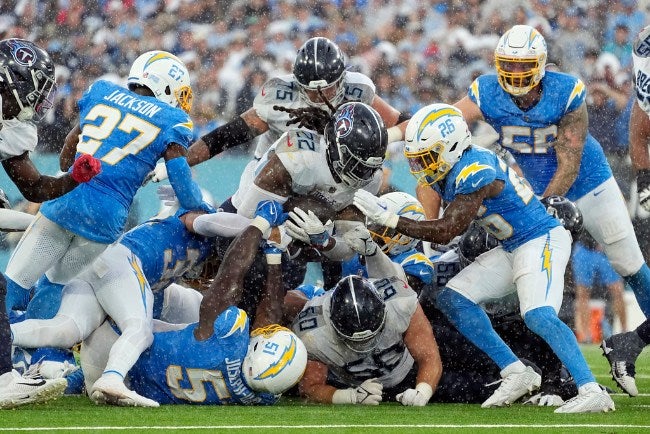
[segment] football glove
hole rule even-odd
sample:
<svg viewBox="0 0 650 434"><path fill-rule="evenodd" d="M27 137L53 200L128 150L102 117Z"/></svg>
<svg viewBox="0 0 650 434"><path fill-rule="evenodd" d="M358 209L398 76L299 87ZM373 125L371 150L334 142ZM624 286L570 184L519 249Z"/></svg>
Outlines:
<svg viewBox="0 0 650 434"><path fill-rule="evenodd" d="M643 209L650 212L650 169L642 169L637 172L637 191L639 195L639 202Z"/></svg>
<svg viewBox="0 0 650 434"><path fill-rule="evenodd" d="M309 244L316 248L321 249L326 247L330 238L330 234L327 228L314 213L310 210L306 212L296 206L293 211L289 212L289 219L286 224L287 231L291 236Z"/></svg>
<svg viewBox="0 0 650 434"><path fill-rule="evenodd" d="M343 239L352 250L361 255L368 256L372 256L377 252L378 246L374 241L370 233L366 227L361 225L357 225L343 234Z"/></svg>
<svg viewBox="0 0 650 434"><path fill-rule="evenodd" d="M532 405L554 407L558 407L564 404L564 401L561 396L554 394L548 394L542 392L534 395L524 402L525 405Z"/></svg>
<svg viewBox="0 0 650 434"><path fill-rule="evenodd" d="M275 227L283 223L287 218L287 214L283 213L282 203L270 200L263 200L258 203L254 216L254 218L251 224L259 229L262 233L264 238L267 239L271 233L271 227Z"/></svg>
<svg viewBox="0 0 650 434"><path fill-rule="evenodd" d="M408 389L401 393L396 395L396 400L405 406L424 406L427 404L433 393L432 387L428 383L422 382L416 385L415 389Z"/></svg>
<svg viewBox="0 0 650 434"><path fill-rule="evenodd" d="M75 160L72 167L71 176L76 183L84 183L90 181L95 176L101 172L101 161L88 154L83 154Z"/></svg>
<svg viewBox="0 0 650 434"><path fill-rule="evenodd" d="M391 228L396 228L399 218L399 216L395 213L387 210L387 206L382 200L366 190L360 189L355 192L353 203L356 207L372 221L383 226Z"/></svg>
<svg viewBox="0 0 650 434"><path fill-rule="evenodd" d="M378 405L382 400L382 395L383 385L375 379L368 379L356 388L340 389L335 392L332 399L332 404L351 404Z"/></svg>
<svg viewBox="0 0 650 434"><path fill-rule="evenodd" d="M149 176L151 181L156 182L156 183L166 179L168 179L168 175L166 166L165 162L160 162L158 163L157 163L154 169L150 174Z"/></svg>

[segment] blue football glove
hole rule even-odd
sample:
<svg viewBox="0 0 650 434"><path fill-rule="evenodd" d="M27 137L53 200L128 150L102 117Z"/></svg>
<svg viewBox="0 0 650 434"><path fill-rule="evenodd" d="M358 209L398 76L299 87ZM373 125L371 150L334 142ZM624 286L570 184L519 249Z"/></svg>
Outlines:
<svg viewBox="0 0 650 434"><path fill-rule="evenodd" d="M252 221L250 225L257 227L262 233L263 238L266 239L271 235L271 228L276 227L283 223L287 219L288 215L283 212L282 204L278 202L270 200L265 200L259 202Z"/></svg>
<svg viewBox="0 0 650 434"><path fill-rule="evenodd" d="M276 201L265 200L260 202L259 202L256 210L254 216L256 217L260 217L267 221L272 227L281 225L287 218L289 216L283 212L282 204Z"/></svg>
<svg viewBox="0 0 650 434"><path fill-rule="evenodd" d="M322 287L311 284L301 284L295 289L301 292L305 295L308 300L310 300L315 297L322 296L325 292Z"/></svg>

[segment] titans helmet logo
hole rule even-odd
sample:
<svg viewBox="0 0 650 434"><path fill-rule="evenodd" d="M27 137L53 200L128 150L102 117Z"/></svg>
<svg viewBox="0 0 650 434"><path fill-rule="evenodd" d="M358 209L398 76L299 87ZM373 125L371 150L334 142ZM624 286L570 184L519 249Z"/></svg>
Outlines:
<svg viewBox="0 0 650 434"><path fill-rule="evenodd" d="M335 126L336 132L336 137L341 138L348 136L352 132L354 120L354 105L347 105L339 114L336 119Z"/></svg>
<svg viewBox="0 0 650 434"><path fill-rule="evenodd" d="M17 42L12 42L12 55L14 59L19 65L24 66L29 66L33 65L36 60L36 54L34 50L30 47Z"/></svg>

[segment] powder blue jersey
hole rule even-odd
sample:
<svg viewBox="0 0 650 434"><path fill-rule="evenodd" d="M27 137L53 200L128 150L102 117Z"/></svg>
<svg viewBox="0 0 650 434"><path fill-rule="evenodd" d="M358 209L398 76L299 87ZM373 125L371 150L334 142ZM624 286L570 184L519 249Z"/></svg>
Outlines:
<svg viewBox="0 0 650 434"><path fill-rule="evenodd" d="M101 161L101 172L87 183L82 183L70 192L58 198L44 203L41 208L43 215L71 232L100 243L112 243L121 235L133 198L146 177L171 143L176 143L186 148L191 144L193 125L188 115L179 108L175 108L153 97L139 95L112 83L100 80L94 83L79 100L81 136L77 149L77 157L83 153L92 155Z"/></svg>
<svg viewBox="0 0 650 434"><path fill-rule="evenodd" d="M539 103L527 110L522 110L513 101L510 95L500 87L496 75L492 74L480 76L471 85L468 92L469 98L479 106L484 118L500 135L499 143L512 153L537 196L543 193L557 169L557 159L553 144L556 139L560 121L566 114L576 110L586 99L586 90L583 82L573 76L557 72L547 71L541 82L543 91ZM572 201L577 200L613 175L600 145L591 135L587 134L578 176L565 196Z"/></svg>
<svg viewBox="0 0 650 434"><path fill-rule="evenodd" d="M206 259L210 255L215 239L202 236L188 231L184 224L178 217L188 211L183 210L164 219L152 219L137 226L123 235L119 242L127 247L140 259L143 273L154 292L164 288L182 277L190 270L198 268Z"/></svg>
<svg viewBox="0 0 650 434"><path fill-rule="evenodd" d="M150 348L144 352L129 373L133 390L162 404L197 404L202 405L237 404L272 404L278 400L274 395L266 393L255 394L247 385L242 374L242 364L248 349L249 339L249 321L245 311L231 305L215 319L213 336L204 341L197 341L194 337L194 331L199 323L193 323L180 330L154 333L154 340Z"/></svg>
<svg viewBox="0 0 650 434"><path fill-rule="evenodd" d="M425 283L432 283L434 276L434 271L432 263L426 255L415 249L412 249L397 255L388 255L393 262L400 264L407 275L412 275L417 277ZM353 275L368 277L366 267L360 262L360 255L355 254L352 258L346 261L342 262L342 276Z"/></svg>
<svg viewBox="0 0 650 434"><path fill-rule="evenodd" d="M485 199L479 210L477 217L479 223L490 233L500 240L505 251L511 251L521 245L546 233L551 229L560 225L560 221L546 213L545 207L534 195L527 183L508 168L506 164L491 151L472 145L462 155L443 180L433 185L443 199L449 203L453 201L457 195L468 195L497 180L504 181L504 189L495 197Z"/></svg>

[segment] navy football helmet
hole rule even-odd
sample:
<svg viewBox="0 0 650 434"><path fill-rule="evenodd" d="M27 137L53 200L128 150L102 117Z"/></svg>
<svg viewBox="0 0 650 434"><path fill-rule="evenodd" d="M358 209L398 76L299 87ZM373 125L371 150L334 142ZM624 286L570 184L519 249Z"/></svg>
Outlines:
<svg viewBox="0 0 650 434"><path fill-rule="evenodd" d="M301 96L308 105L321 107L325 106L318 93L319 89L335 108L343 100L345 88L343 81L345 70L344 55L338 46L329 39L322 37L314 37L305 42L299 49L294 63L293 72L298 84Z"/></svg>
<svg viewBox="0 0 650 434"><path fill-rule="evenodd" d="M577 240L583 229L583 218L581 212L573 202L562 196L554 195L546 197L541 200L542 204L546 207L548 213L559 219L565 229L570 232L574 240Z"/></svg>
<svg viewBox="0 0 650 434"><path fill-rule="evenodd" d="M491 235L480 225L474 221L470 225L460 239L458 245L458 253L462 267L465 267L474 261L480 255L498 246L499 242L495 237Z"/></svg>
<svg viewBox="0 0 650 434"><path fill-rule="evenodd" d="M361 188L370 183L377 170L381 170L385 155L388 142L387 130L382 119L376 111L368 105L360 102L350 102L339 107L325 127L324 135L327 145L327 159L330 169L336 180L354 188Z"/></svg>
<svg viewBox="0 0 650 434"><path fill-rule="evenodd" d="M12 96L15 100L19 110L15 117L21 121L38 120L42 119L53 104L52 100L56 90L55 77L55 67L49 55L46 51L29 41L21 39L5 39L0 42L0 87L5 97ZM1 114L4 120L6 114Z"/></svg>
<svg viewBox="0 0 650 434"><path fill-rule="evenodd" d="M355 352L363 353L371 351L375 346L379 334L383 328L386 316L385 304L375 287L369 280L355 275L342 278L334 287L330 302L330 319L335 330L347 346Z"/></svg>

